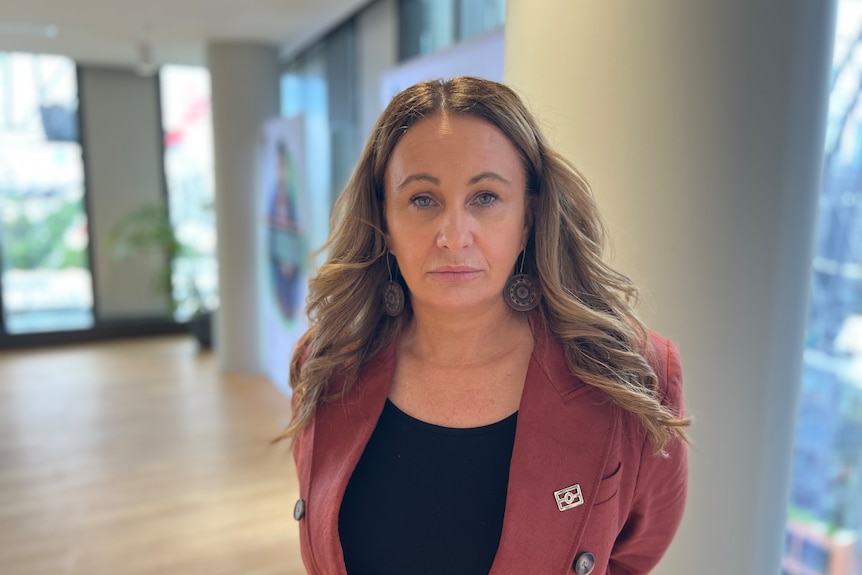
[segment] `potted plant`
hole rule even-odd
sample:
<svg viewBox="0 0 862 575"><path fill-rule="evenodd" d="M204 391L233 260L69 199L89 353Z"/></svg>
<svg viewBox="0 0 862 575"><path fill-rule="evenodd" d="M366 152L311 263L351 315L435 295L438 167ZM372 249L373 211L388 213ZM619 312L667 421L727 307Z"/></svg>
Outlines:
<svg viewBox="0 0 862 575"><path fill-rule="evenodd" d="M114 257L122 258L134 253L156 251L163 254L170 265L164 266L153 279L153 289L159 292L169 294L166 312L171 318L176 318L180 302L176 300L173 288L173 269L179 259L194 261L200 256L195 249L181 241L177 236L169 218L167 207L159 204L146 204L123 217L109 232L109 243ZM195 337L203 348L210 348L212 344L211 310L206 307L193 277L190 281L188 300L184 301L193 309L188 321L190 331Z"/></svg>

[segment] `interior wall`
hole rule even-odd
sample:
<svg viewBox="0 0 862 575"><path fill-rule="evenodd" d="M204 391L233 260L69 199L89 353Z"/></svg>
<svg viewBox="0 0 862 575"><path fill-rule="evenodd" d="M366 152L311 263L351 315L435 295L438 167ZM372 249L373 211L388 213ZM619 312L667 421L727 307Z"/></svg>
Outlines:
<svg viewBox="0 0 862 575"><path fill-rule="evenodd" d="M91 246L95 296L95 315L100 322L167 315L170 296L154 285L167 264L165 257L158 253L139 253L117 258L109 240L110 233L124 217L142 206L165 206L166 195L162 164L161 121L159 108L157 76L141 77L130 70L92 66L81 66L79 77L82 134L85 147L85 164L89 214L88 228Z"/></svg>

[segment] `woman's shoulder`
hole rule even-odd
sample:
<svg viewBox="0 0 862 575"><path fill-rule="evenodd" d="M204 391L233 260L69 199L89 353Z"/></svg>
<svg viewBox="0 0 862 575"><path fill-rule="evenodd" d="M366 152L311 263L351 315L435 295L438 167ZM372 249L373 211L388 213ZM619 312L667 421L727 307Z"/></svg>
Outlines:
<svg viewBox="0 0 862 575"><path fill-rule="evenodd" d="M647 347L643 355L656 374L658 381L658 386L661 397L663 403L677 406L681 403L682 389L682 371L679 350L671 339L654 330L648 329Z"/></svg>

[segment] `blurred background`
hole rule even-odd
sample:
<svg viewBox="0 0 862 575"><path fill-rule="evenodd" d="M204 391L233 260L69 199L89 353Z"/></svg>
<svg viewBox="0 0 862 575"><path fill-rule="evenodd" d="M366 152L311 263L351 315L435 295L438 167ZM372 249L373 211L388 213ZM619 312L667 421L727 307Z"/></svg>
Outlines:
<svg viewBox="0 0 862 575"><path fill-rule="evenodd" d="M688 407L695 417L691 508L661 573L780 573L788 575L862 575L862 0L844 0L771 12L769 0L701 9L661 0L650 13L549 1L481 0L174 1L170 3L93 0L61 3L0 1L0 375L0 431L0 550L0 573L79 572L68 563L44 564L13 557L8 546L24 533L21 512L5 502L33 496L8 470L37 464L19 456L33 447L16 439L70 416L74 409L18 411L12 396L52 393L1 369L21 360L62 361L50 353L87 353L134 337L173 345L218 388L242 395L243 384L221 377L256 377L287 397L286 360L305 323L291 299L314 268L307 255L327 238L330 208L349 177L375 120L393 94L418 80L467 74L509 82L522 92L561 149L586 173L609 220L618 265L644 287L645 319L679 343L690 388ZM288 418L286 403L266 429L252 432L258 442ZM104 573L148 572L101 563ZM738 151L757 128L753 155ZM77 397L106 391L82 382ZM736 349L725 334L751 333ZM223 572L255 572L241 561ZM691 156L702 141L712 147L701 156ZM710 298L710 287L722 283L722 297ZM733 551L737 567L718 566ZM151 353L121 346L109 353ZM657 248L646 255L645 233ZM736 186L730 176L759 186ZM90 433L113 433L94 423ZM153 355L179 361L173 351ZM773 90L758 96L761 81Z"/></svg>

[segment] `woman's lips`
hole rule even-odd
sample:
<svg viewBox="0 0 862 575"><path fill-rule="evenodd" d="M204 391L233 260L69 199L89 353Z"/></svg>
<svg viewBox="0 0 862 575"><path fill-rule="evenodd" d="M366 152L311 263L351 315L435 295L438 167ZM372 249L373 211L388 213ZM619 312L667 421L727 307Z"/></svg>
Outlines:
<svg viewBox="0 0 862 575"><path fill-rule="evenodd" d="M481 273L481 270L467 266L444 266L433 269L430 273L431 276L437 279L454 282L465 281L472 279Z"/></svg>

